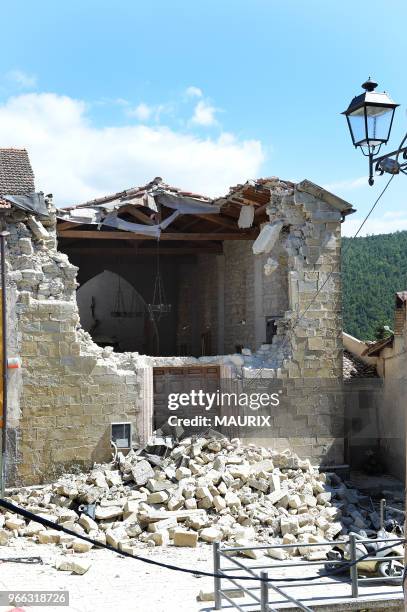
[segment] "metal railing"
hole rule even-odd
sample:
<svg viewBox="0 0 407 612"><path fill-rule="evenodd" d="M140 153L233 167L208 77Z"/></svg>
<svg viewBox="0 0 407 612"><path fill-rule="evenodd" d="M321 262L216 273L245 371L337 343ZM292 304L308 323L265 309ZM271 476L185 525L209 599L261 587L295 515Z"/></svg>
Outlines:
<svg viewBox="0 0 407 612"><path fill-rule="evenodd" d="M394 546L403 542L401 538L383 539L360 539L351 534L348 540L329 541L316 543L297 542L292 544L274 544L258 546L221 547L220 543L214 543L213 550L214 573L218 575L214 579L214 610L223 609L222 600L226 601L231 607L242 612L246 612L248 605L255 605L260 612L278 612L276 608L270 607L270 595L275 594L283 598L277 603L289 603L306 612L313 610L286 591L290 588L324 586L335 584L334 579L339 577L340 583L350 586L349 597L358 599L360 584L388 583L390 579L393 585L402 584L402 578L386 576L365 577L359 575L359 563L382 563L386 557L370 555L359 561L361 554L357 549L357 544L381 544ZM248 564L243 558L237 559L232 554L247 551L265 551L271 549L285 550L301 547L314 548L348 546L348 559L327 559L303 562L300 558L266 564ZM306 568L322 566L339 566L330 572L324 571L323 580L285 579L279 578L278 584L274 583L267 570L275 572L284 568ZM233 599L233 590L243 593L239 598L247 596L251 602L239 604ZM328 597L318 597L319 600L341 601L349 595L332 596L330 593ZM394 590L383 594L386 599L390 596L396 596L402 592ZM392 555L390 559L404 561L403 555ZM247 579L241 581L235 578L238 571ZM235 588L227 588L222 585L225 581ZM218 576L227 572L234 578ZM222 563L226 558L229 562L226 567ZM313 599L309 597L301 597L303 601ZM373 594L363 593L364 598ZM345 580L343 572L349 576ZM257 581L251 582L250 577Z"/></svg>

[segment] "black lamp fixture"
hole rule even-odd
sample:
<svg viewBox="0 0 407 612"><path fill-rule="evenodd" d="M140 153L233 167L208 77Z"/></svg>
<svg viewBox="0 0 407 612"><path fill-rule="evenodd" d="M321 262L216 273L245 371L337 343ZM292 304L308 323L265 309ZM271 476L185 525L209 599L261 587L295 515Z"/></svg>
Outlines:
<svg viewBox="0 0 407 612"><path fill-rule="evenodd" d="M400 154L407 160L407 147L402 147L407 138L407 133L398 150L380 157L376 157L380 151L382 145L386 145L390 137L395 110L399 105L394 102L386 92L376 92L377 82L369 78L362 86L365 92L353 98L347 109L343 113L346 117L353 144L355 148L359 147L364 155L369 158L369 185L374 185L373 172L374 168L381 176L385 172L392 174L407 173L407 163L399 163L398 159Z"/></svg>

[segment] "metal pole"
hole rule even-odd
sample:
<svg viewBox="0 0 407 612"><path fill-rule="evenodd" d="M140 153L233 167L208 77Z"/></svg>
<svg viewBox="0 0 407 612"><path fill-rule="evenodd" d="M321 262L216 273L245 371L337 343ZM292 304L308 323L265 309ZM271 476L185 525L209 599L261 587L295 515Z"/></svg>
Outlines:
<svg viewBox="0 0 407 612"><path fill-rule="evenodd" d="M6 281L5 250L6 237L10 234L6 231L0 231L0 255L1 259L0 266L1 285L2 295L2 357L2 374L3 388L2 399L3 413L2 417L1 456L1 468L0 477L1 483L0 490L1 496L4 496L6 467L7 433L7 399L8 393L7 350L7 304Z"/></svg>
<svg viewBox="0 0 407 612"><path fill-rule="evenodd" d="M369 178L368 182L371 187L374 183L373 172L373 156L370 152L369 157Z"/></svg>
<svg viewBox="0 0 407 612"><path fill-rule="evenodd" d="M268 577L268 572L261 571L260 575L262 579L260 592L261 594L261 609L260 607L261 612L268 612L269 608L268 603L269 596L268 581L267 583Z"/></svg>
<svg viewBox="0 0 407 612"><path fill-rule="evenodd" d="M222 605L221 599L221 578L214 576L214 610L220 610ZM213 556L214 574L219 574L220 570L219 542L213 542Z"/></svg>
<svg viewBox="0 0 407 612"><path fill-rule="evenodd" d="M384 527L385 520L386 506L386 499L381 499L380 502L380 529L383 529Z"/></svg>
<svg viewBox="0 0 407 612"><path fill-rule="evenodd" d="M357 599L358 595L358 570L356 562L357 558L356 557L356 538L353 534L349 536L350 552L351 558L350 560L353 565L350 568L350 573L352 588L352 597Z"/></svg>

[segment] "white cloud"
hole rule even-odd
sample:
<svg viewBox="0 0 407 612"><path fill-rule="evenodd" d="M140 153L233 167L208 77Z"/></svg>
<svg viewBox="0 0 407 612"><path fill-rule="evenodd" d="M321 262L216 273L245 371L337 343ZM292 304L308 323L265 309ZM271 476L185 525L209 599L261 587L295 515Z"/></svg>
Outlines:
<svg viewBox="0 0 407 612"><path fill-rule="evenodd" d="M189 97L202 97L203 93L201 89L197 87L193 86L189 86L186 90L186 95Z"/></svg>
<svg viewBox="0 0 407 612"><path fill-rule="evenodd" d="M7 79L12 82L20 88L23 89L30 89L35 88L37 83L37 79L35 75L27 73L23 71L18 69L10 70L6 75Z"/></svg>
<svg viewBox="0 0 407 612"><path fill-rule="evenodd" d="M384 234L403 230L407 230L407 212L397 211L389 211L376 217L370 217L363 226L358 236L363 236L375 234ZM345 222L342 226L342 234L345 236L354 236L362 223L364 217L356 217L352 215L347 217Z"/></svg>
<svg viewBox="0 0 407 612"><path fill-rule="evenodd" d="M369 185L366 176L365 176L354 179L350 179L339 181L324 185L324 188L331 192L344 191L350 191L352 190Z"/></svg>
<svg viewBox="0 0 407 612"><path fill-rule="evenodd" d="M12 97L0 107L0 145L28 148L36 178L36 187L46 193L53 192L57 206L78 203L108 193L144 183L156 176L162 176L166 182L183 188L212 196L225 193L229 186L259 175L264 156L261 142L257 140L239 140L230 134L222 134L217 138L202 138L192 133L178 132L168 127L137 125L95 127L89 118L87 105L83 101L50 93L34 93Z"/></svg>
<svg viewBox="0 0 407 612"><path fill-rule="evenodd" d="M127 114L130 116L136 117L138 120L142 121L146 121L150 118L153 111L152 107L151 107L144 103L140 103L135 108L131 108L127 110Z"/></svg>
<svg viewBox="0 0 407 612"><path fill-rule="evenodd" d="M215 115L217 109L204 100L200 100L195 107L193 116L191 120L193 123L204 126L208 126L215 125L217 122Z"/></svg>

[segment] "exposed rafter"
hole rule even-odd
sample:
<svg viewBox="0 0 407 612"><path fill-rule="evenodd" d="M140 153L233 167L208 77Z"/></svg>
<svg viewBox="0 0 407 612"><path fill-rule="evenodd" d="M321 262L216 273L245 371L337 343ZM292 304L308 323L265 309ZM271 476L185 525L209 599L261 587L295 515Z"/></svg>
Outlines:
<svg viewBox="0 0 407 612"><path fill-rule="evenodd" d="M160 236L160 241L183 241L187 240L191 241L236 240L255 240L258 234L257 230L248 232L222 233L185 233L181 232L177 233L170 233L162 232ZM62 231L58 230L58 237L65 238L106 240L157 240L156 236L147 236L143 234L138 234L133 232L119 231L104 231L86 230L78 231L70 229Z"/></svg>

